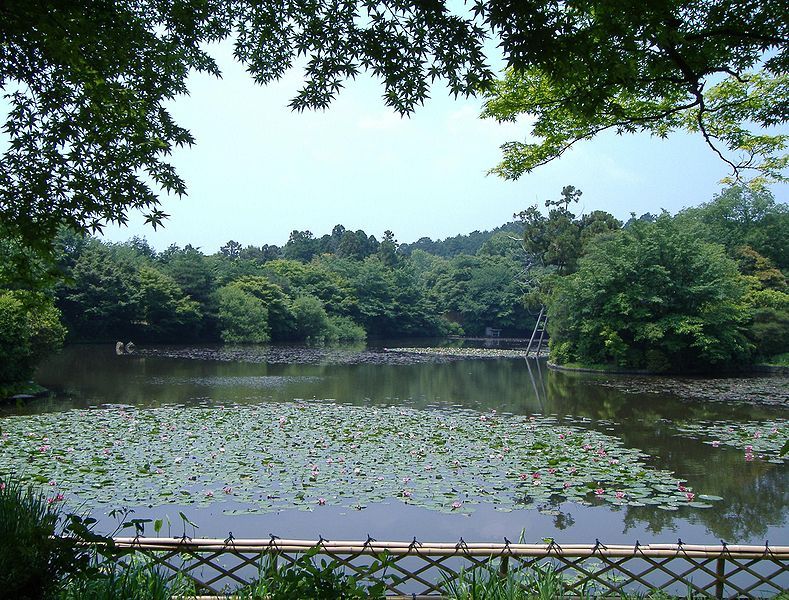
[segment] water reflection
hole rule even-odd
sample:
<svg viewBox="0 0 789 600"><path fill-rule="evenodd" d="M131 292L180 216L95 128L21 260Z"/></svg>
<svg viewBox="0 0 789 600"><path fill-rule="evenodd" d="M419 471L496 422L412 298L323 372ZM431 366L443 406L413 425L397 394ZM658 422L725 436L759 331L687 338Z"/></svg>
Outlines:
<svg viewBox="0 0 789 600"><path fill-rule="evenodd" d="M441 363L387 364L383 363L335 364L324 358L320 364L269 364L172 357L116 356L112 346L72 346L42 367L37 380L56 392L56 397L0 407L0 415L65 410L111 403L152 406L176 403L185 405L278 402L315 398L359 405L404 404L423 409L458 406L482 411L554 415L562 419L584 420L583 425L621 437L627 446L638 448L651 455L650 465L676 472L678 481L687 481L701 493L723 496L725 500L706 510L681 509L672 513L651 507L583 507L576 505L545 506L541 511L516 511L508 516L484 509L466 519L394 504L385 510L392 529L378 532L377 537L402 537L403 526L423 538L440 537L451 522L453 531L468 537L506 529L505 536L519 536L512 528L517 520L537 523L540 536L562 535L562 539L584 533L575 540L650 537L676 533L695 541L723 539L742 543L786 539L789 511L785 492L789 478L786 465L744 460L742 452L729 448L716 448L679 434L672 424L683 420L721 420L744 421L785 418L787 407L693 400L684 385L682 395L663 390L657 393L645 391L643 378L628 388L627 378L617 377L615 388L607 384L612 376L557 372L547 369L544 362L530 359L462 360ZM351 530L368 531L381 524L377 507L342 517ZM287 528L304 517L302 513L280 513L277 521ZM755 379L747 384L769 383L768 389L781 389L789 378ZM381 352L377 349L347 349L347 353ZM272 516L258 516L256 523L268 523Z"/></svg>

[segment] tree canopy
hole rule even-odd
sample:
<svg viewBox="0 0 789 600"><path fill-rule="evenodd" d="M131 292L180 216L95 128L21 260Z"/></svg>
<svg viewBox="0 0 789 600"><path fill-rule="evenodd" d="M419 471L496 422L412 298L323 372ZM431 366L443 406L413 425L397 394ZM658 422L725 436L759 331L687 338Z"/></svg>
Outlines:
<svg viewBox="0 0 789 600"><path fill-rule="evenodd" d="M789 162L784 151L789 137L779 133L770 135L764 130L785 123L789 115L789 81L787 74L789 27L784 3L776 0L658 0L649 2L610 0L590 0L550 3L539 0L525 0L509 14L502 7L490 17L503 29L503 44L511 67L486 95L487 101L483 115L507 122L525 113L536 117L531 133L538 141L512 142L503 145L503 161L492 171L512 180L558 157L577 142L609 129L621 133L646 132L661 138L678 129L700 134L712 150L731 167L734 180L751 177L758 183L784 179L783 171Z"/></svg>
<svg viewBox="0 0 789 600"><path fill-rule="evenodd" d="M488 113L504 120L526 111L538 116L535 131L541 144L510 143L498 172L511 178L564 152L573 143L610 127L622 131L646 130L661 136L677 128L697 129L721 155L720 144L745 156L741 159L724 158L738 170L755 168L766 177L778 178L786 160L777 155L787 138L753 134L748 125L769 126L786 122L787 19L780 0L658 0L648 3L615 0L545 1L475 0L463 14L451 11L444 0L381 0L253 2L249 0L90 0L82 1L10 0L0 5L0 85L9 109L2 129L8 143L0 161L0 219L27 246L49 248L61 224L80 231L99 231L106 223L125 223L130 210L142 210L154 228L164 220L159 193L185 194L186 186L167 159L175 147L193 145L193 136L173 120L166 103L187 92L186 79L192 71L221 75L209 51L211 43L232 38L235 56L261 85L280 78L297 60L305 62L304 84L290 105L295 109L326 108L347 81L366 71L382 79L384 103L405 114L427 99L432 81L443 80L453 95L490 91ZM483 45L489 37L498 40L511 72L495 86Z"/></svg>

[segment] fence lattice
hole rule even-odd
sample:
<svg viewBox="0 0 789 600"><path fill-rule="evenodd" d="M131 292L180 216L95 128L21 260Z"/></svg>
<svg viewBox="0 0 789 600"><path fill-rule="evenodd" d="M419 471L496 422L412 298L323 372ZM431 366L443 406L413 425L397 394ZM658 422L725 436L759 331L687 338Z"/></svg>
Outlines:
<svg viewBox="0 0 789 600"><path fill-rule="evenodd" d="M144 555L174 576L180 573L193 580L201 594L221 595L254 581L258 575L261 557L274 554L281 563L293 563L308 550L318 547L318 556L333 560L362 581L385 583L388 596L408 598L441 598L447 578L455 578L462 568L467 572L490 568L492 559L500 572L550 564L562 575L568 593L604 595L655 589L685 595L689 590L698 595L716 598L773 596L789 588L789 546L697 545L688 544L608 545L598 542L592 545L548 543L544 544L490 543L459 543L380 542L370 538L366 541L288 540L273 536L268 539L119 538L115 538L116 546L131 553Z"/></svg>

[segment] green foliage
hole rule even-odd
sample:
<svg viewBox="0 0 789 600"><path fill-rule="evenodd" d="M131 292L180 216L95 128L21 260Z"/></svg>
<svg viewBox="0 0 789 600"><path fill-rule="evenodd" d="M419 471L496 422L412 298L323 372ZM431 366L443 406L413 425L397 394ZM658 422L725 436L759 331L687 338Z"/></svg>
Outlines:
<svg viewBox="0 0 789 600"><path fill-rule="evenodd" d="M193 339L202 318L202 314L198 303L186 296L171 277L150 266L144 266L137 272L138 286L136 296L142 333L149 339Z"/></svg>
<svg viewBox="0 0 789 600"><path fill-rule="evenodd" d="M48 354L60 348L64 340L66 331L60 321L60 313L49 298L39 292L15 291L0 291L0 383L12 383L30 379L37 363Z"/></svg>
<svg viewBox="0 0 789 600"><path fill-rule="evenodd" d="M341 562L321 559L319 563L313 559L320 551L320 547L314 547L298 557L294 562L278 565L275 556L269 555L263 558L259 569L260 573L258 581L236 592L239 600L289 600L297 598L307 600L337 600L371 598L384 598L386 587L381 581L368 587L357 581L355 576L345 574ZM375 562L376 570L386 563L386 556L381 556Z"/></svg>
<svg viewBox="0 0 789 600"><path fill-rule="evenodd" d="M42 600L54 597L61 580L71 573L76 574L86 567L87 554L77 546L68 544L54 538L61 530L60 524L61 516L60 505L31 487L24 487L15 480L0 478L0 566L0 588L3 596L20 600Z"/></svg>
<svg viewBox="0 0 789 600"><path fill-rule="evenodd" d="M268 311L263 303L253 295L232 284L218 289L219 307L219 324L221 328L221 339L226 343L264 343L270 341L270 332L268 322Z"/></svg>
<svg viewBox="0 0 789 600"><path fill-rule="evenodd" d="M244 276L232 282L233 286L253 296L261 302L268 312L268 322L272 339L277 340L290 339L294 332L294 315L289 299L280 286L261 276Z"/></svg>
<svg viewBox="0 0 789 600"><path fill-rule="evenodd" d="M526 328L528 320L518 279L520 269L517 262L507 257L483 254L479 256L458 256L447 262L439 263L430 274L431 297L442 312L453 315L468 335L482 335L486 327L494 327L512 331L522 330Z"/></svg>
<svg viewBox="0 0 789 600"><path fill-rule="evenodd" d="M136 298L137 289L135 256L116 253L113 248L92 239L74 260L74 266L58 291L59 303L68 327L77 337L98 340L126 339L134 333L134 322L138 317Z"/></svg>
<svg viewBox="0 0 789 600"><path fill-rule="evenodd" d="M20 234L26 246L49 246L61 224L82 231L98 231L107 223L125 224L130 209L145 210L146 221L157 227L168 216L160 209L159 191L183 196L186 186L167 158L175 148L194 144L192 135L174 122L166 106L176 96L187 93L186 78L194 71L220 76L216 62L206 51L212 44L231 37L235 43L235 56L261 85L279 79L298 57L306 57L305 84L291 103L294 109L325 108L347 80L367 69L383 77L386 104L405 114L428 98L429 80L445 78L452 93L470 94L493 75L485 64L482 49L485 31L470 18L457 17L440 4L427 6L394 0L383 6L371 0L361 0L340 6L322 1L305 8L300 2L231 4L215 1L173 7L146 0L92 6L14 2L4 4L0 33L5 43L0 58L0 82L9 104L4 129L9 141L3 154L0 184L0 219Z"/></svg>
<svg viewBox="0 0 789 600"><path fill-rule="evenodd" d="M612 363L622 367L645 368L658 371L706 368L748 358L750 346L744 334L749 312L743 302L744 287L733 261L725 256L723 248L700 240L697 232L664 214L653 223L639 221L612 236L599 237L593 242L575 274L558 280L549 302L551 345L552 357L559 362Z"/></svg>
<svg viewBox="0 0 789 600"><path fill-rule="evenodd" d="M366 340L366 330L360 325L354 322L350 317L336 316L329 316L329 341L357 342Z"/></svg>
<svg viewBox="0 0 789 600"><path fill-rule="evenodd" d="M329 317L320 300L313 296L304 295L297 298L293 301L291 308L294 318L294 330L297 339L303 340L314 343L324 343L330 336L332 327Z"/></svg>
<svg viewBox="0 0 789 600"><path fill-rule="evenodd" d="M58 595L58 600L169 600L176 598L185 600L196 596L194 584L181 574L171 581L153 562L132 557L125 560L111 560L101 563L98 569L86 577L71 577Z"/></svg>
<svg viewBox="0 0 789 600"><path fill-rule="evenodd" d="M699 133L712 150L731 166L735 177L756 173L757 183L783 179L788 157L783 153L789 137L780 133L770 135L764 131L786 122L787 75L786 26L780 1L772 0L756 3L699 0L677 3L669 0L625 5L599 0L573 6L569 11L564 4L529 0L514 6L488 2L489 22L506 34L501 45L510 59L508 73L487 92L484 116L510 121L525 113L534 117L531 134L538 142L510 142L503 145L503 161L492 171L513 179L562 155L572 145L608 129L621 133L646 132L662 138L677 130Z"/></svg>
<svg viewBox="0 0 789 600"><path fill-rule="evenodd" d="M700 231L708 241L723 244L733 257L742 258L741 246L748 246L759 254L773 262L778 268L784 270L789 268L789 245L786 240L789 233L789 206L776 202L771 192L766 189L754 189L740 185L734 185L725 189L711 201L683 211L677 215L678 219L687 220L701 225Z"/></svg>

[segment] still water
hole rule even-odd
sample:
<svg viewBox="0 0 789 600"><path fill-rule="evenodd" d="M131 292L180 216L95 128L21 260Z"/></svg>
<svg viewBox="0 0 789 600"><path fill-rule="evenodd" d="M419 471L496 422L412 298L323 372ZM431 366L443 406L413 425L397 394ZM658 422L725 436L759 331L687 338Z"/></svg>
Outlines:
<svg viewBox="0 0 789 600"><path fill-rule="evenodd" d="M80 410L80 424L89 432L93 426L88 409L122 405L138 411L169 407L225 407L318 401L372 408L398 406L411 410L555 417L621 440L624 446L647 453L647 466L668 470L699 493L724 498L705 510L684 506L668 511L657 507L565 502L504 512L484 502L469 512L440 512L394 498L355 509L349 506L327 505L304 510L284 509L262 514L227 514L243 506L230 495L196 503L155 503L132 507L135 517L169 519L172 535L181 535L184 526L177 514L182 510L200 529L187 533L202 536L268 537L270 533L289 538L365 539L368 534L380 540L418 539L435 541L523 539L532 542L551 537L561 542L593 543L596 538L609 543L686 542L789 543L789 468L774 455L751 455L736 445L713 445L704 433L683 431L679 424L723 422L748 425L752 430L767 422L785 433L789 411L789 379L786 375L739 378L677 379L591 375L550 371L542 361L509 358L489 359L451 359L386 353L382 348L414 345L404 341L389 341L376 346L323 350L299 348L142 347L134 356L116 356L112 345L71 346L41 367L36 379L54 392L54 397L0 407L0 429L6 418L23 419L43 414L68 415ZM118 490L118 506L94 505L63 489L69 503L90 509L108 531L112 529L111 508L121 508L123 491ZM112 486L112 472L103 485Z"/></svg>

